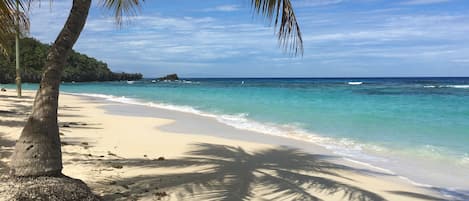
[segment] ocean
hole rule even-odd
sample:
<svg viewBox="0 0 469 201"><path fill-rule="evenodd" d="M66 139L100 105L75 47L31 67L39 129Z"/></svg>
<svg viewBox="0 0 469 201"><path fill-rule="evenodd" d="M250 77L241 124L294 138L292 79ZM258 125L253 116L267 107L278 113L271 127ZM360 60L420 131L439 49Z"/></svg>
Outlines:
<svg viewBox="0 0 469 201"><path fill-rule="evenodd" d="M390 170L417 183L450 189L460 189L469 192L469 127L469 78L206 78L187 78L182 81L174 82L154 82L150 79L132 82L110 82L64 83L60 86L62 92L101 97L114 101L158 107L198 114L212 117L221 122L237 128L306 141L320 145L347 158ZM37 89L37 84L23 84L24 89ZM13 89L14 85L3 85Z"/></svg>

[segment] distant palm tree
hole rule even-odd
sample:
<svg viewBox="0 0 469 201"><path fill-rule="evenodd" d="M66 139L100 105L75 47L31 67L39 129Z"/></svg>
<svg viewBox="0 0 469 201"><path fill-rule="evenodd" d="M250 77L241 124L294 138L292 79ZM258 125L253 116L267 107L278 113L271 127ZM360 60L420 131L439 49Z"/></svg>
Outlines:
<svg viewBox="0 0 469 201"><path fill-rule="evenodd" d="M16 6L15 5L16 1L14 0L3 0L5 1L0 1L0 52L5 55L7 54L9 47L9 40L10 40L12 36L14 36L16 28L15 23L16 16L14 10Z"/></svg>
<svg viewBox="0 0 469 201"><path fill-rule="evenodd" d="M62 165L61 147L57 117L59 89L63 68L68 55L71 51L73 46L77 40L85 24L91 4L91 0L73 0L73 4L66 22L63 28L49 50L43 72L41 82L34 101L32 112L28 119L19 139L17 142L10 166L12 173L18 176L40 176L44 175L55 176L61 175ZM288 51L296 55L302 54L303 50L301 34L290 0L252 0L251 2L255 12L269 19L274 19L276 28L278 24L278 39L281 45ZM118 25L122 22L123 16L136 14L141 5L144 0L99 0L101 5L113 11ZM2 0L0 3L0 15L9 20L0 22L1 30L0 37L9 33L9 29L12 28L10 18L12 17L8 10L15 2L15 0ZM23 5L35 0L22 0Z"/></svg>
<svg viewBox="0 0 469 201"><path fill-rule="evenodd" d="M19 48L20 50L19 42L21 33L20 32L20 19L19 0L16 0L16 16L15 20L16 24L15 43L15 48L16 72L16 76L17 94L18 97L21 97L22 92L21 87L21 82L20 63L20 53Z"/></svg>
<svg viewBox="0 0 469 201"><path fill-rule="evenodd" d="M17 32L21 36L27 34L29 30L29 21L27 17L24 12L21 12L21 10L24 10L23 4L21 0L2 0L0 3L0 54L7 55L10 50L10 42L15 36Z"/></svg>
<svg viewBox="0 0 469 201"><path fill-rule="evenodd" d="M20 0L7 0L0 3L0 16L1 22L0 26L3 28L0 31L0 51L3 55L8 57L8 53L10 48L9 41L13 38L15 38L16 48L16 80L18 97L21 97L21 80L20 69L19 48L19 44L20 36L27 34L29 30L29 20L23 12L20 12Z"/></svg>

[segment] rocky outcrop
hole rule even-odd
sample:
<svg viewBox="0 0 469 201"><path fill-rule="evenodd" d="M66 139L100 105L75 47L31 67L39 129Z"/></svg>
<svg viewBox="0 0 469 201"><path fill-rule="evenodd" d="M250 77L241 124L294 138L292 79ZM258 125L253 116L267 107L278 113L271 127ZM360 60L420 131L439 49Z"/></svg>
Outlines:
<svg viewBox="0 0 469 201"><path fill-rule="evenodd" d="M179 76L178 78L177 74L169 74L165 76L158 79L160 81L167 81L165 80L172 81L179 80Z"/></svg>

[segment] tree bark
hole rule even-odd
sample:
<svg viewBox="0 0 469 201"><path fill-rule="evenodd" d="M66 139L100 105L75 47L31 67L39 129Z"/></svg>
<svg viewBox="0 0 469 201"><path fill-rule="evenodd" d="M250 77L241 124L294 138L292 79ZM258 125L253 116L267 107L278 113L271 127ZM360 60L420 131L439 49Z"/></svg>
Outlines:
<svg viewBox="0 0 469 201"><path fill-rule="evenodd" d="M86 22L89 10L91 4L91 0L73 0L73 4L68 18L64 26L48 53L39 89L36 94L33 106L32 113L29 117L18 141L17 142L10 166L12 174L18 176L60 176L62 169L62 158L57 115L58 105L59 88L61 80L61 75L67 58L79 36Z"/></svg>
<svg viewBox="0 0 469 201"><path fill-rule="evenodd" d="M22 95L21 81L20 64L20 53L19 48L20 48L19 44L20 36L20 26L19 7L19 1L17 0L16 3L16 29L15 40L15 44L16 68L16 79L15 79L17 87L17 95L20 99Z"/></svg>

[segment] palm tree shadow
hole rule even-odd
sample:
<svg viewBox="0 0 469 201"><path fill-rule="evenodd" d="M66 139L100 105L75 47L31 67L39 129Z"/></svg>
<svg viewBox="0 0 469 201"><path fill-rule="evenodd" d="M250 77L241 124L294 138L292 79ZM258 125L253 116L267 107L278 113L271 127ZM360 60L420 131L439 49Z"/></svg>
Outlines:
<svg viewBox="0 0 469 201"><path fill-rule="evenodd" d="M327 176L333 176L348 180L353 180L336 173L340 170L361 172L362 170L335 164L327 161L331 156L307 154L295 149L283 147L250 153L239 147L203 143L193 145L194 149L187 154L190 156L180 159L159 161L155 160L127 159L111 159L111 161L102 161L108 164L119 163L125 167L167 168L172 169L191 167L199 167L199 171L195 172L180 173L161 175L144 175L128 178L122 178L112 182L113 184L125 187L129 193L125 194L116 194L104 195L105 199L114 200L131 195L136 197L147 195L150 191L156 193L162 190L170 192L177 192L176 197L181 200L185 200L189 197L193 200L247 200L254 197L269 200L322 200L317 195L317 193L342 196L344 200L374 200L379 201L385 199L379 195L356 186L331 179ZM376 172L366 171L365 174L383 174Z"/></svg>
<svg viewBox="0 0 469 201"><path fill-rule="evenodd" d="M1 160L2 159L8 158L11 156L13 148L15 144L15 142L8 139L3 138L4 133L0 132L0 172L0 176L5 174L9 172L9 169L7 164Z"/></svg>

